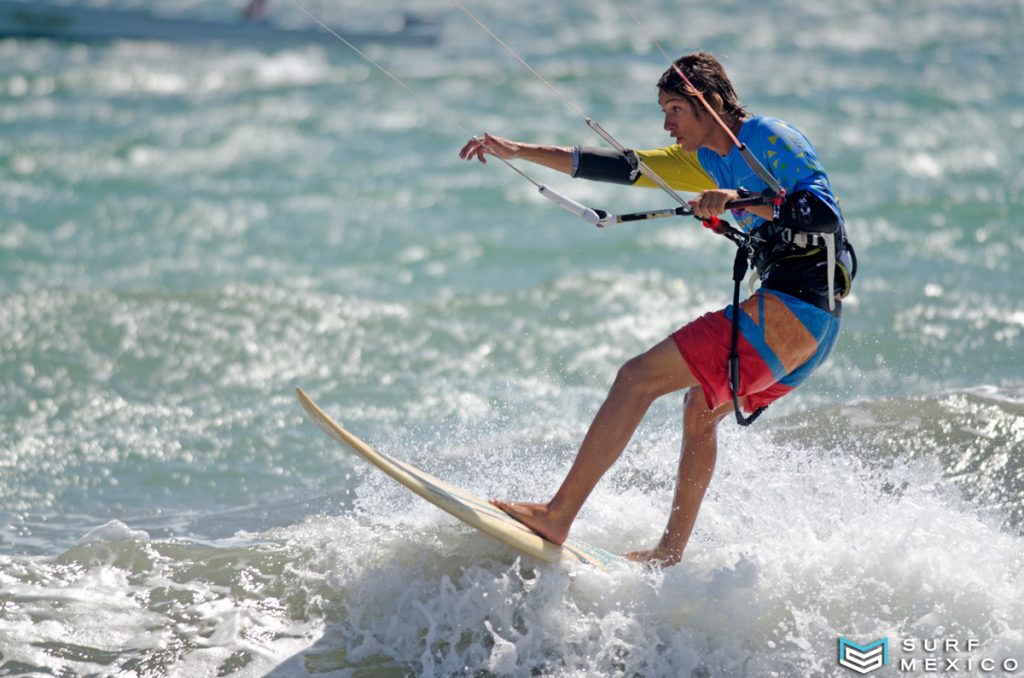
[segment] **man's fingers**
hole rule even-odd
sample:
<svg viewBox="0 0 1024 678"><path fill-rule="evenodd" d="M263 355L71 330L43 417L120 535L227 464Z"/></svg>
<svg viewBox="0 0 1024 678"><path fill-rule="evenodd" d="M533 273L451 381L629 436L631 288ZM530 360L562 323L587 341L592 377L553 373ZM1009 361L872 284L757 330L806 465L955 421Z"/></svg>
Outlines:
<svg viewBox="0 0 1024 678"><path fill-rule="evenodd" d="M476 158L482 163L486 164L486 160L484 156L487 150L483 144L478 139L474 138L469 140L459 153L460 158L468 161Z"/></svg>

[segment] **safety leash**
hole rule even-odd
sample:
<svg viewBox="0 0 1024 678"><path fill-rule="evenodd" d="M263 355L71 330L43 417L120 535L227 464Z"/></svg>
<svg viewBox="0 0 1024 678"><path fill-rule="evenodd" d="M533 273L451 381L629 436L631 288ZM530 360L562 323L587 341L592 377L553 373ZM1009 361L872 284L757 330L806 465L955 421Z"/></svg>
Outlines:
<svg viewBox="0 0 1024 678"><path fill-rule="evenodd" d="M740 305L741 286L748 272L753 239L751 235L737 229L727 222L717 217L702 221L705 227L731 240L737 247L733 265L733 292L730 349L727 366L730 389L737 423L742 426L750 426L767 408L767 406L760 407L749 416L744 416L740 401L741 375L739 349L739 319L742 312ZM762 200L762 202L752 204L765 204L766 198L749 198L748 200Z"/></svg>

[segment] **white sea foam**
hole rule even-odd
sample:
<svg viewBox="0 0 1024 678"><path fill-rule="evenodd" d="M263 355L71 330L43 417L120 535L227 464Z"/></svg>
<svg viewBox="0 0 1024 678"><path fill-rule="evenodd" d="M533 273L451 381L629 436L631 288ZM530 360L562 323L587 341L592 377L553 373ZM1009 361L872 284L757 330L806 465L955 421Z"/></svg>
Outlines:
<svg viewBox="0 0 1024 678"><path fill-rule="evenodd" d="M75 547L52 561L2 558L0 567L7 612L0 616L0 654L33 666L90 671L102 666L133 667L133 657L145 656L174 675L208 675L234 667L240 675L259 675L277 665L277 675L388 668L434 677L487 670L516 675L582 676L600 674L819 675L833 670L835 638L883 635L929 639L937 634L979 639L984 656L1024 654L1021 539L961 498L934 460L876 462L855 444L843 450L781 442L726 426L717 470L684 563L659 573L628 564L606 574L586 567L568 570L535 564L409 494L381 474L360 471L356 507L249 537L204 545L149 539L145 533L117 520L92 530ZM577 537L620 552L652 545L662 529L671 497L678 442L676 426L648 423L588 503L573 531ZM443 458L444 438L428 439L404 456L483 495L503 490L524 498L541 498L565 468L572 450L564 446L552 458L550 442L532 447L494 430L493 466L502 477L487 476L474 460L482 447L467 442L485 432L462 431L464 449ZM53 655L46 647L73 648Z"/></svg>
<svg viewBox="0 0 1024 678"><path fill-rule="evenodd" d="M685 563L661 573L630 566L606 574L587 569L566 572L520 560L506 548L463 528L445 515L408 501L372 480L361 491L371 528L347 518L319 521L288 536L314 551L322 551L329 584L343 610L304 657L320 669L378 665L398 666L423 676L502 668L508 673L688 675L695 670L715 675L819 675L833 671L836 638L869 634L930 638L937 633L980 639L982 654L1024 654L1021 542L975 514L942 479L940 470L930 463L897 464L889 469L870 466L851 453L801 450L728 434L718 470ZM593 497L576 528L576 535L618 550L650 546L660 532L671 493L670 481L648 490L621 486L615 474ZM669 475L674 464L672 444L658 436L640 443L625 473L640 465ZM517 473L530 473L524 462Z"/></svg>
<svg viewBox="0 0 1024 678"><path fill-rule="evenodd" d="M124 523L118 520L113 520L92 530L91 530L78 541L78 545L83 546L89 545L91 546L127 540L139 543L144 543L150 540L149 534L142 530L133 530Z"/></svg>

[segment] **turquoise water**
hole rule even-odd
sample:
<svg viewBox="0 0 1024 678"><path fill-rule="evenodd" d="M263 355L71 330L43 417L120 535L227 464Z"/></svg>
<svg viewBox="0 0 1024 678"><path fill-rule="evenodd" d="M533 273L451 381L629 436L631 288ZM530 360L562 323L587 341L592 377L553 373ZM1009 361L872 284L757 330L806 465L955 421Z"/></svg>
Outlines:
<svg viewBox="0 0 1024 678"><path fill-rule="evenodd" d="M543 567L474 532L356 462L304 419L292 393L300 385L349 428L381 449L484 496L544 498L555 489L619 365L694 316L729 302L731 245L689 221L661 220L597 231L554 206L501 163L467 164L456 158L467 128L541 142L601 144L579 118L454 7L439 0L415 6L440 16L443 40L434 49L371 49L369 53L444 110L418 101L342 46L275 51L122 42L96 45L0 40L0 673L7 675L514 675L781 676L834 674L836 638L977 638L978 656L1024 660L1024 243L1018 216L1024 204L1024 10L1019 2L723 2L689 6L638 0L634 8L671 54L702 48L720 54L750 109L792 121L814 141L842 202L862 266L836 354L805 386L773 407L751 431L723 424L718 467L685 562L660 574L629 568L609 574ZM667 145L653 86L665 65L616 1L469 4L564 94L630 147ZM573 536L617 552L650 546L663 528L678 458L680 395L657 402L621 460L584 508ZM523 169L582 202L615 212L672 206L662 193L578 182L539 168ZM366 26L393 20L402 6L347 1L312 5L329 18ZM159 4L169 14L226 18L236 9L172 0ZM283 1L275 8L282 21L303 22Z"/></svg>

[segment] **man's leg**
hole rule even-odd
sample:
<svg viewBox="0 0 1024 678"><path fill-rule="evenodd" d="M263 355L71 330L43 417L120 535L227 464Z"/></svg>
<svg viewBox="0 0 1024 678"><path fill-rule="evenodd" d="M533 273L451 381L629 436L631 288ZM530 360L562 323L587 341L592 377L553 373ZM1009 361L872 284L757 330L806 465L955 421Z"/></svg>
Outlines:
<svg viewBox="0 0 1024 678"><path fill-rule="evenodd" d="M725 402L713 411L708 410L702 388L693 388L687 393L683 421L683 443L674 498L667 526L657 547L648 551L638 551L626 555L630 560L655 562L665 567L679 562L691 534L704 496L713 473L717 455L717 424L733 410L733 403Z"/></svg>
<svg viewBox="0 0 1024 678"><path fill-rule="evenodd" d="M630 360L620 369L608 395L594 419L582 443L574 463L554 498L546 504L540 504L492 500L492 503L551 541L560 544L565 541L574 518L599 480L621 454L651 404L660 396L698 384L680 353L673 339L668 337L645 353Z"/></svg>

